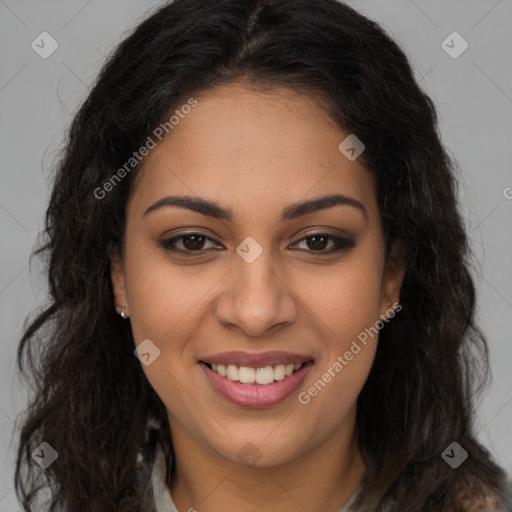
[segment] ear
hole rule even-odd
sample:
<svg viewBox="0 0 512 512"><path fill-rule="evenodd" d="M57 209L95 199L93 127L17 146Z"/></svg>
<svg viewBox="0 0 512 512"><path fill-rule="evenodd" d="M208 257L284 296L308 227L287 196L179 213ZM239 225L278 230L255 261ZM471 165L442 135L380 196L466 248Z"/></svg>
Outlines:
<svg viewBox="0 0 512 512"><path fill-rule="evenodd" d="M111 281L113 292L114 306L118 314L124 311L125 315L129 317L129 311L126 291L126 287L124 271L124 264L121 255L117 249L110 252L111 270Z"/></svg>
<svg viewBox="0 0 512 512"><path fill-rule="evenodd" d="M394 241L389 252L385 270L384 271L382 283L382 289L381 310L384 316L388 316L390 308L396 309L400 301L400 292L406 268L405 255L405 249L401 241Z"/></svg>

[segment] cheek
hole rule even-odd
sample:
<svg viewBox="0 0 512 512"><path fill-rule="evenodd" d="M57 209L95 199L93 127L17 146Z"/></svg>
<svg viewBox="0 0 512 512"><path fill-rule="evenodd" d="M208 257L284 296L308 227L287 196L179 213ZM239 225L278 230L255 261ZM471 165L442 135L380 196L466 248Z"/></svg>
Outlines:
<svg viewBox="0 0 512 512"><path fill-rule="evenodd" d="M215 275L206 273L193 266L178 266L170 263L164 251L158 248L138 246L133 242L131 250L127 246L126 259L126 267L128 298L132 328L136 343L145 338L153 339L165 351L170 343L178 347L181 341L198 322L198 315L204 305L204 298L215 283Z"/></svg>
<svg viewBox="0 0 512 512"><path fill-rule="evenodd" d="M381 291L382 263L379 258L369 257L367 252L359 251L340 264L332 267L311 279L302 279L299 293L319 325L323 325L323 330L327 330L332 341L333 348L341 349L367 327L374 324L379 318L381 303Z"/></svg>
<svg viewBox="0 0 512 512"><path fill-rule="evenodd" d="M322 344L322 355L315 365L314 379L310 379L297 400L315 416L319 415L327 419L322 428L328 429L344 416L356 400L370 372L377 347L378 337L377 323L380 319L381 289L381 262L360 253L344 263L324 277L308 282L302 293L311 312L311 317Z"/></svg>
<svg viewBox="0 0 512 512"><path fill-rule="evenodd" d="M185 417L188 410L193 408L195 403L187 384L191 376L190 372L197 371L192 345L188 341L194 337L194 331L204 317L204 299L207 292L213 285L212 279L193 272L191 267L185 270L181 267L171 265L166 259L150 251L134 250L130 253L127 246L126 269L131 328L137 346L149 339L153 345L148 345L158 354L149 365L142 364L142 368L149 382L167 408Z"/></svg>

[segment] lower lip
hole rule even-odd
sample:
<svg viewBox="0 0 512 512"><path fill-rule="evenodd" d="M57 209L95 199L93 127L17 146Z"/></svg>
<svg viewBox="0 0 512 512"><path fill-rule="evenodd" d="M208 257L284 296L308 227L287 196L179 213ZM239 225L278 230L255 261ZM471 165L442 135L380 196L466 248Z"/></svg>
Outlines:
<svg viewBox="0 0 512 512"><path fill-rule="evenodd" d="M243 407L264 407L276 405L287 399L302 383L306 375L313 363L309 361L302 366L298 371L280 381L276 381L270 385L248 384L244 384L233 381L216 373L203 363L199 363L213 387L227 400L236 405Z"/></svg>

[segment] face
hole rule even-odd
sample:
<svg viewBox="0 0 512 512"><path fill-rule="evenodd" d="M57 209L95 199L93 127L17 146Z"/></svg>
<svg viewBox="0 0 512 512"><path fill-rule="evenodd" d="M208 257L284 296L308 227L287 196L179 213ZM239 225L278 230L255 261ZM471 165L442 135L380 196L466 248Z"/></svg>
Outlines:
<svg viewBox="0 0 512 512"><path fill-rule="evenodd" d="M403 270L392 257L385 269L384 243L373 178L357 159L349 160L337 147L349 135L330 121L318 100L281 88L262 94L235 84L214 89L196 98L197 104L147 156L135 181L127 207L124 257L112 263L112 279L116 304L126 304L136 345L143 343L146 361L143 367L149 381L167 408L172 432L183 432L207 449L235 463L244 463L244 456L258 453L257 465L268 466L289 462L354 427L356 400L372 367L378 335L367 335L391 309L386 303L398 303Z"/></svg>

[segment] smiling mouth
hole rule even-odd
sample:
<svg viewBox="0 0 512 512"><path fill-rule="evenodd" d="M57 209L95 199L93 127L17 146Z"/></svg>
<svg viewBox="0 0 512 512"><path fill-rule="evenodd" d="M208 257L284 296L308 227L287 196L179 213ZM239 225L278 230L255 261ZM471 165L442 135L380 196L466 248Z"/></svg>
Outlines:
<svg viewBox="0 0 512 512"><path fill-rule="evenodd" d="M243 384L250 384L269 385L275 382L283 380L300 370L304 366L314 364L312 359L303 363L297 364L282 364L257 368L243 366L218 364L201 361L201 363L217 374L231 381Z"/></svg>

